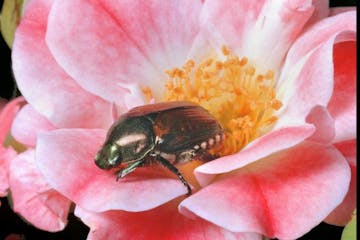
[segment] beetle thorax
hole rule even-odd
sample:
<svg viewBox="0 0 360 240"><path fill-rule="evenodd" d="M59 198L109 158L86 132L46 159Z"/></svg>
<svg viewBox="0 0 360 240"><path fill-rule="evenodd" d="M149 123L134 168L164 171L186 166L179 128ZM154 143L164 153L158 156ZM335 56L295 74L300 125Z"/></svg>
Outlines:
<svg viewBox="0 0 360 240"><path fill-rule="evenodd" d="M131 146L134 145L136 146L135 151L135 153L138 153L142 151L146 146L147 140L147 136L143 133L133 133L135 134L131 134L123 136L116 141L117 142L115 143L121 147Z"/></svg>
<svg viewBox="0 0 360 240"><path fill-rule="evenodd" d="M152 130L151 123L147 118L139 117L131 118L125 119L117 124L117 126L114 126L112 133L109 135L109 139L112 143L117 145L120 149L122 158L122 162L128 162L141 159L154 148L154 134Z"/></svg>

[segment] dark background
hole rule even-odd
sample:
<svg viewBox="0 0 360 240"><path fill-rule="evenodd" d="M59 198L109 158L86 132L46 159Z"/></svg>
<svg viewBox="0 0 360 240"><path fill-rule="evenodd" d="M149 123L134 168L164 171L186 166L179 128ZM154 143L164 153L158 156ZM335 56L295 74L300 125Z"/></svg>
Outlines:
<svg viewBox="0 0 360 240"><path fill-rule="evenodd" d="M69 239L86 239L87 233L89 229L73 215L69 215L69 222L65 230L57 233L52 233L41 231L31 226L21 219L18 215L14 214L10 207L6 198L1 198L0 215L0 240L5 238L10 233L20 234L23 239L31 240L40 239L68 240ZM0 36L0 98L10 99L20 94L15 87L13 76L11 70L11 51L7 46L2 37ZM301 238L301 240L309 239L321 239L336 240L340 239L343 228L321 223L320 225ZM339 6L356 6L356 0L330 0L330 7ZM0 7L3 3L3 0L0 0Z"/></svg>

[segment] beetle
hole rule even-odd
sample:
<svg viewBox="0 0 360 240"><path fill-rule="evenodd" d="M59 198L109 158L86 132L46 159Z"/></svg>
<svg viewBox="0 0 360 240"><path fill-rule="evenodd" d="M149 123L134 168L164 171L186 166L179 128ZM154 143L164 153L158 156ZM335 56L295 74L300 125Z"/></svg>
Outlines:
<svg viewBox="0 0 360 240"><path fill-rule="evenodd" d="M148 166L153 163L158 163L164 166L177 176L187 188L187 195L191 195L191 187L174 164L184 164L196 158L205 161L213 160L216 156L208 151L223 142L225 136L222 127L216 119L206 110L199 105L190 102L172 101L145 105L133 108L119 118L111 127L108 132L105 142L95 157L95 163L99 168L108 170L114 168L120 169L117 173L117 179L122 178L139 167L144 166Z"/></svg>

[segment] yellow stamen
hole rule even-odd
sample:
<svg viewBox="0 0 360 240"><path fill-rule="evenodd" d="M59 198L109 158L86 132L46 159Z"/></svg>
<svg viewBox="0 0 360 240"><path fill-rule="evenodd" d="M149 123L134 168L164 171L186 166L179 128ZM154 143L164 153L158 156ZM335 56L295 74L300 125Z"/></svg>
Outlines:
<svg viewBox="0 0 360 240"><path fill-rule="evenodd" d="M271 69L264 74L257 73L255 66L250 65L246 57L241 58L232 54L226 47L222 47L222 52L225 58L223 61L211 58L200 63L196 63L192 60L187 61L182 68L176 68L166 71L169 79L165 86L165 93L162 101L189 101L197 103L209 111L221 124L225 128L226 139L225 144L218 154L223 155L227 155L237 152L251 141L263 134L266 129L276 122L277 118L274 113L282 107L282 103L276 98L274 73ZM152 97L151 90L144 88L143 91L148 98Z"/></svg>
<svg viewBox="0 0 360 240"><path fill-rule="evenodd" d="M148 101L149 101L153 98L151 89L148 87L141 87L141 89L147 100Z"/></svg>

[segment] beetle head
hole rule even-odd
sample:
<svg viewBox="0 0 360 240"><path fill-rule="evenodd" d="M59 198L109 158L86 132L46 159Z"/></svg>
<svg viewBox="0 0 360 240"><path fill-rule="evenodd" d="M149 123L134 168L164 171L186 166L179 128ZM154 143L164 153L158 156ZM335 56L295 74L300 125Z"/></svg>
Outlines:
<svg viewBox="0 0 360 240"><path fill-rule="evenodd" d="M98 152L95 157L95 162L98 167L102 169L110 169L117 166L118 165L122 162L121 151L119 146L115 144L105 144Z"/></svg>
<svg viewBox="0 0 360 240"><path fill-rule="evenodd" d="M110 169L119 165L122 163L127 163L139 160L146 157L146 156L154 147L154 135L151 121L149 119L142 117L137 117L135 118L124 118L114 124L109 131L106 141L102 148L100 149L95 157L95 162L98 167L102 169Z"/></svg>

